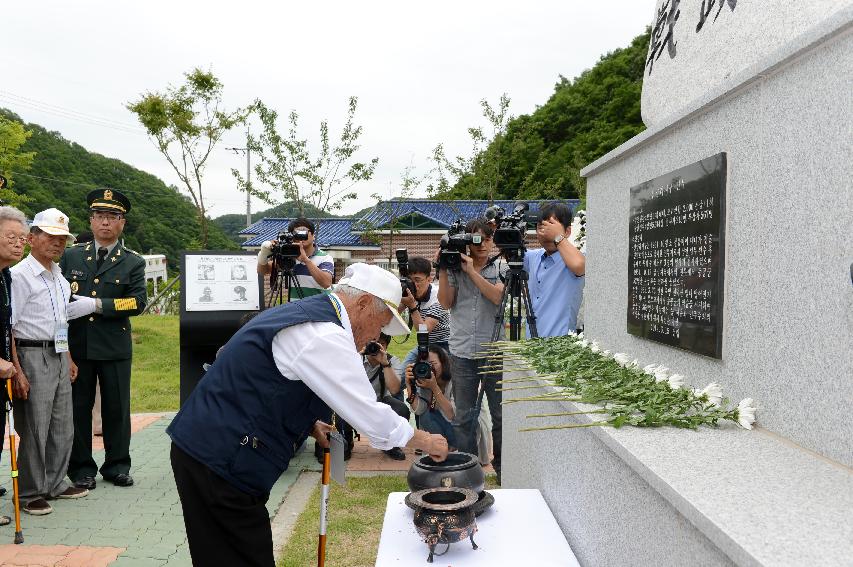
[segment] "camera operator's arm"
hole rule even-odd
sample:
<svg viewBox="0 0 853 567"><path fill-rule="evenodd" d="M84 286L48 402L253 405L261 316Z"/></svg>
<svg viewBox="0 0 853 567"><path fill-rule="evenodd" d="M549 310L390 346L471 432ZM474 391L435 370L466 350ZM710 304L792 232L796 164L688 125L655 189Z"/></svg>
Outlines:
<svg viewBox="0 0 853 567"><path fill-rule="evenodd" d="M414 364L409 364L405 370L405 377L407 385L407 390L409 393L407 400L413 411L417 415L422 415L427 409L421 398L418 394L412 370Z"/></svg>
<svg viewBox="0 0 853 567"><path fill-rule="evenodd" d="M557 245L557 249L564 263L570 271L579 277L585 275L585 257L569 240L570 230L565 229L561 223L553 218L541 222L538 229L543 235L546 240L554 241L559 236L564 236Z"/></svg>
<svg viewBox="0 0 853 567"><path fill-rule="evenodd" d="M266 241L262 243L257 259L257 273L263 275L269 275L272 270L272 263L269 259L272 252L272 241Z"/></svg>
<svg viewBox="0 0 853 567"><path fill-rule="evenodd" d="M500 305L504 288L504 284L500 282L493 284L487 280L480 274L478 270L474 268L472 258L464 254L461 254L461 269L471 280L482 294L483 296L496 305Z"/></svg>
<svg viewBox="0 0 853 567"><path fill-rule="evenodd" d="M324 288L328 288L331 286L333 278L333 274L321 268L313 262L307 254L305 248L305 243L300 241L298 244L300 248L300 255L297 259L304 264L311 276L318 284ZM334 269L332 268L332 273Z"/></svg>
<svg viewBox="0 0 853 567"><path fill-rule="evenodd" d="M445 268L439 268L439 288L437 296L439 303L446 309L451 309L455 303L456 297L456 285L455 277L451 277L447 269Z"/></svg>
<svg viewBox="0 0 853 567"><path fill-rule="evenodd" d="M448 421L452 421L455 414L455 408L448 398L444 394L436 379L434 368L430 378L417 382L418 386L431 391L436 406Z"/></svg>

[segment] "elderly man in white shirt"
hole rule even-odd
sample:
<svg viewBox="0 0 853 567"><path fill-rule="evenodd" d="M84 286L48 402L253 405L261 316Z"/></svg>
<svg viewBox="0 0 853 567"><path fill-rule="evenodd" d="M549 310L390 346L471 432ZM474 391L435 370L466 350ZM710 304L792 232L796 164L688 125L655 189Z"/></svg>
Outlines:
<svg viewBox="0 0 853 567"><path fill-rule="evenodd" d="M68 230L68 217L54 207L38 213L32 222L28 239L31 249L29 255L12 268L12 326L15 348L14 360L17 372L13 385L16 398L14 409L16 429L22 439L18 458L20 497L24 503L23 510L31 515L44 515L53 512L48 499L74 499L86 496L89 490L73 486L65 480L73 439L72 383L76 377L77 369L68 351L68 320L88 314L69 303L72 289L54 260L61 256L68 242L73 242L74 237Z"/></svg>
<svg viewBox="0 0 853 567"><path fill-rule="evenodd" d="M318 295L265 310L239 330L227 344L166 430L173 440L171 460L183 512L190 552L195 565L275 565L267 502L270 490L308 435L327 447L326 434L331 427L319 420L333 410L369 438L372 446L384 450L404 446L423 449L437 460L445 459L448 449L445 437L415 430L389 406L380 402L366 377L359 352L382 332L391 335L405 334L409 329L397 312L402 293L397 277L378 267L359 263L350 265L332 295Z"/></svg>

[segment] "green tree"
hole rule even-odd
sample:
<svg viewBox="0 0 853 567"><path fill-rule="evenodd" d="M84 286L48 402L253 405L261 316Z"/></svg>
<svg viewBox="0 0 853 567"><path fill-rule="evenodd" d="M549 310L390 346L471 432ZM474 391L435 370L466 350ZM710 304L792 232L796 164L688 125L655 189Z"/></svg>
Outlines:
<svg viewBox="0 0 853 567"><path fill-rule="evenodd" d="M274 188L281 193L281 199L275 199L270 192L249 186L238 170L231 169L241 189L259 197L267 202L294 201L300 208L300 216L304 216L306 205L332 213L340 209L345 202L358 196L353 190L355 184L372 179L379 158L374 158L366 162L357 160L355 156L361 148L358 142L363 132L362 127L354 124L354 119L357 108L357 97L349 97L347 116L337 145L332 146L327 119L320 122L320 150L313 156L307 140L298 135L298 115L296 111L291 111L288 118L288 131L283 135L278 132L278 113L258 100L256 108L264 129L259 138L249 136L248 147L261 158L254 168L258 180Z"/></svg>
<svg viewBox="0 0 853 567"><path fill-rule="evenodd" d="M201 230L200 245L205 250L208 246L208 222L202 183L206 163L213 149L227 131L239 124L243 123L251 111L251 107L226 111L222 109L223 84L210 72L196 68L185 75L186 83L178 87L170 86L163 92L148 92L139 100L126 106L136 114L160 152L167 160L190 195L195 206Z"/></svg>
<svg viewBox="0 0 853 567"><path fill-rule="evenodd" d="M7 179L7 186L0 191L0 201L6 204L20 208L30 200L26 197L12 190L15 184L14 176L16 172L29 170L36 154L32 151L22 151L22 147L32 135L32 130L27 130L21 122L9 119L0 114L0 174Z"/></svg>
<svg viewBox="0 0 853 567"><path fill-rule="evenodd" d="M508 124L514 118L509 114L510 98L504 92L494 108L485 98L480 101L483 116L487 121L491 131L487 134L483 126L467 128L472 145L470 157L458 156L451 159L446 156L443 144L437 144L430 158L434 165L432 172L433 183L428 186L430 194L440 197L449 195L452 186L475 180L478 185L478 191L486 195L490 202L494 200L503 177L505 164L500 158L504 137ZM482 148L487 146L492 147L498 154L498 159L488 159Z"/></svg>

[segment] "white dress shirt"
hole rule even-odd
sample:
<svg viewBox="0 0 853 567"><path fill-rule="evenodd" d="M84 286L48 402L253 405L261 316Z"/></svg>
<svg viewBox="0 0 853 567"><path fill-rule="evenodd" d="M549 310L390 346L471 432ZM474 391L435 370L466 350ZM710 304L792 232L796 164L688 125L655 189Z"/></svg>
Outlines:
<svg viewBox="0 0 853 567"><path fill-rule="evenodd" d="M51 262L50 270L46 269L31 254L11 268L12 282L12 326L15 337L19 339L40 340L54 340L57 323L67 325L67 305L71 295L69 282L64 278L57 263Z"/></svg>
<svg viewBox="0 0 853 567"><path fill-rule="evenodd" d="M369 439L371 446L383 450L405 446L414 435L414 431L406 420L396 414L389 405L377 401L375 393L365 375L362 359L356 349L350 321L345 309L339 304L342 327L332 322L310 322L286 328L278 332L272 341L272 352L278 370L289 379L302 381L336 413Z"/></svg>

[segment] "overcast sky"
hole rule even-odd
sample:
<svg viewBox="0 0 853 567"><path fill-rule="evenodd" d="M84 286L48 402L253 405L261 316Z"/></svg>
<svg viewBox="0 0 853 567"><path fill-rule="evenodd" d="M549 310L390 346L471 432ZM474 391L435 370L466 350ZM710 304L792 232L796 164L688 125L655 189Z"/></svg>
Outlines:
<svg viewBox="0 0 853 567"><path fill-rule="evenodd" d="M343 208L348 213L372 204L371 193L389 194L410 162L419 174L429 170L428 156L438 142L444 143L450 155L471 153L467 127L484 124L478 100L485 98L494 104L505 91L510 97L513 115L529 113L548 99L560 74L572 79L607 52L625 46L653 20L654 0L615 0L543 2L466 1L400 2L201 2L184 0L133 2L64 1L5 2L0 19L0 105L93 151L122 160L178 186L178 179L124 105L148 90L160 90L183 81L183 73L197 66L211 70L224 82L226 106L235 107L259 98L285 116L292 108L300 114L301 134L316 141L320 119L328 118L333 135L339 134L349 95L360 98L356 122L364 127L361 158L380 157L374 180L359 186L359 199ZM205 178L209 214L245 213L245 195L238 192L229 168L245 169L245 158L223 148L245 145L245 130L231 131L209 162ZM253 199L253 211L270 207Z"/></svg>

